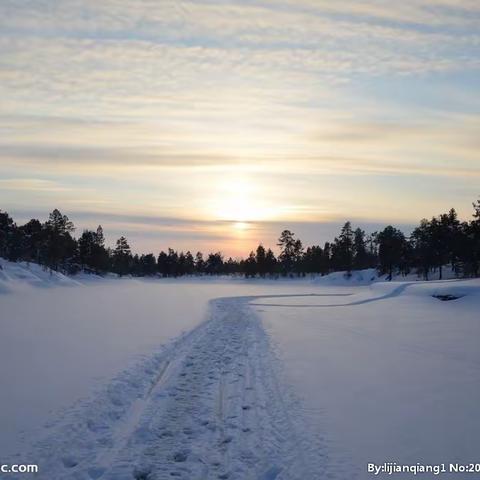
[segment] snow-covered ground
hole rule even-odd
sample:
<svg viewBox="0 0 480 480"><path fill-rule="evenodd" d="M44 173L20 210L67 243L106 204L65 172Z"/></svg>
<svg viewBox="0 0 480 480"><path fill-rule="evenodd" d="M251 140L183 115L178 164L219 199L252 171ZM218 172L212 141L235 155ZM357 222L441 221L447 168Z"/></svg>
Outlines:
<svg viewBox="0 0 480 480"><path fill-rule="evenodd" d="M375 272L365 271L347 280L341 275L318 279L268 281L231 279L136 280L54 276L33 265L1 263L0 276L0 421L0 456L3 463L39 463L39 479L227 479L284 480L328 478L347 479L374 477L366 473L367 462L427 463L478 462L480 458L480 318L480 281L468 281L371 283ZM432 294L464 296L454 301L439 301ZM442 478L473 478L456 474Z"/></svg>
<svg viewBox="0 0 480 480"><path fill-rule="evenodd" d="M478 463L480 456L480 282L476 280L423 283L379 283L367 288L335 288L335 292L352 292L350 296L301 297L266 299L253 302L253 307L260 316L277 349L296 392L303 398L306 414L319 431L328 432L332 454L340 465L348 459L352 468L350 478L373 478L366 473L367 463L395 462L402 464ZM431 295L466 295L454 301L440 301ZM442 478L473 478L472 474L446 475ZM414 478L407 474L400 478ZM420 478L434 478L427 475Z"/></svg>

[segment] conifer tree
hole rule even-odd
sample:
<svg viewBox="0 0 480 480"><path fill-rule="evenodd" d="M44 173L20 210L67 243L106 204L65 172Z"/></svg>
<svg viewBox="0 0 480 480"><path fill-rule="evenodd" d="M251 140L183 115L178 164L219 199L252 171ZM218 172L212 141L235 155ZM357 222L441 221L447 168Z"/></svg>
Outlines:
<svg viewBox="0 0 480 480"><path fill-rule="evenodd" d="M245 261L244 267L245 269L245 276L248 278L252 278L256 276L257 272L257 265L255 253L251 251L248 257Z"/></svg>
<svg viewBox="0 0 480 480"><path fill-rule="evenodd" d="M400 268L403 264L405 256L406 246L406 240L404 234L399 230L391 226L387 226L384 230L378 233L377 238L379 249L379 260L380 264L379 269L381 274L388 273L388 280L392 280L394 268Z"/></svg>
<svg viewBox="0 0 480 480"><path fill-rule="evenodd" d="M332 248L332 265L334 270L345 270L349 276L353 267L353 240L354 236L352 231L351 222L346 222L342 228L339 237L335 238Z"/></svg>
<svg viewBox="0 0 480 480"><path fill-rule="evenodd" d="M256 269L258 273L261 277L265 277L268 268L266 260L266 251L264 247L261 244L257 247L255 256L256 264Z"/></svg>
<svg viewBox="0 0 480 480"><path fill-rule="evenodd" d="M198 274L203 274L205 271L205 261L204 261L202 252L198 251L195 256L194 267L195 265L195 272Z"/></svg>
<svg viewBox="0 0 480 480"><path fill-rule="evenodd" d="M157 261L157 269L159 274L163 277L169 276L168 275L168 255L163 251L162 250L159 254Z"/></svg>
<svg viewBox="0 0 480 480"><path fill-rule="evenodd" d="M14 226L14 222L12 218L7 213L0 210L0 257L9 258L10 239Z"/></svg>
<svg viewBox="0 0 480 480"><path fill-rule="evenodd" d="M365 233L362 229L358 228L353 232L353 268L357 270L361 270L368 267L369 261L365 236Z"/></svg>
<svg viewBox="0 0 480 480"><path fill-rule="evenodd" d="M124 236L122 236L117 240L115 249L113 253L113 264L114 272L121 276L125 275L129 273L132 262L132 256L129 244Z"/></svg>
<svg viewBox="0 0 480 480"><path fill-rule="evenodd" d="M295 239L295 234L289 230L283 230L278 240L277 246L279 246L281 250L279 257L284 275L291 273L295 270L297 264L301 258L303 251L303 247L300 240Z"/></svg>
<svg viewBox="0 0 480 480"><path fill-rule="evenodd" d="M205 272L210 275L215 275L222 274L224 265L223 258L222 254L219 252L214 253L210 253L206 261L205 268Z"/></svg>
<svg viewBox="0 0 480 480"><path fill-rule="evenodd" d="M74 230L74 226L67 216L62 214L57 208L50 213L48 221L44 225L46 239L45 250L46 261L48 266L54 270L61 268L67 270L68 264L76 255L76 241L72 238L71 234Z"/></svg>
<svg viewBox="0 0 480 480"><path fill-rule="evenodd" d="M272 275L276 272L277 260L275 256L273 251L270 249L268 249L265 256L265 268L266 272L270 275Z"/></svg>

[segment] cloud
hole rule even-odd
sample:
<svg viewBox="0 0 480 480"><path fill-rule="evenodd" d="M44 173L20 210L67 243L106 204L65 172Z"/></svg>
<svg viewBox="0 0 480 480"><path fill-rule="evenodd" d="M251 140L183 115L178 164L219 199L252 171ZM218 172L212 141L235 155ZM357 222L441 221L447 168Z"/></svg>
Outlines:
<svg viewBox="0 0 480 480"><path fill-rule="evenodd" d="M211 140L199 148L198 137L203 141L209 138L209 132L195 137L182 132L165 137L159 143L153 142L147 128L136 140L130 125L107 123L105 127L110 133L102 137L101 124L93 128L87 123L79 129L76 122L68 122L59 129L63 132L58 144L52 143L47 131L53 127L47 119L41 123L45 128L33 137L50 140L43 142L17 138L15 143L0 143L0 163L5 167L26 171L40 166L45 173L108 177L121 179L125 174L140 176L147 172L167 175L190 175L193 179L203 175L202 181L210 175L212 181L218 174L247 172L266 177L281 166L280 185L296 174L347 173L351 175L379 174L384 173L409 175L416 174L437 176L478 177L480 173L478 158L480 121L475 115L457 114L424 116L419 120L398 119L387 122L374 119L355 119L325 111L324 123L312 132L300 130L293 135L297 118L293 118L290 136L282 136L280 144L274 144L279 133L261 129L261 137L258 143L254 131L242 132L239 138L230 138L230 146L222 139L221 148L213 147L217 133L210 133ZM117 137L130 139L123 145L118 145ZM311 128L315 121L307 117L304 121ZM250 141L250 148L242 149L242 141ZM31 131L35 130L28 117L25 121ZM14 128L21 130L18 117ZM15 135L8 134L4 137L15 139ZM53 119L53 125L63 120Z"/></svg>
<svg viewBox="0 0 480 480"><path fill-rule="evenodd" d="M204 154L183 154L175 152L162 152L157 149L137 148L130 148L75 146L31 144L23 145L14 144L12 145L1 145L0 157L6 164L9 159L16 164L23 161L27 165L33 165L41 163L46 166L54 165L62 169L62 164L69 166L90 168L96 165L101 171L101 166L107 168L113 166L120 168L125 167L159 167L182 167L220 165L231 162L232 159L226 156Z"/></svg>
<svg viewBox="0 0 480 480"><path fill-rule="evenodd" d="M253 204L282 220L323 220L348 215L410 218L420 198L426 210L443 204L444 198L466 200L459 190L470 195L479 176L478 107L476 87L480 65L479 5L472 0L412 0L407 2L300 0L195 1L49 0L19 2L7 0L0 3L0 166L2 203L18 208L64 206L74 212L89 209L100 214L121 214L124 220L110 218L111 226L142 230L145 239L153 221L155 234L219 238L226 242L228 224L172 223L145 218L143 223L125 217L143 214L169 218L201 218L211 221L228 196L229 178L243 176L254 188ZM402 200L394 212L390 206L393 193ZM454 177L457 193L448 183ZM429 106L422 95L429 93Z"/></svg>
<svg viewBox="0 0 480 480"><path fill-rule="evenodd" d="M15 178L11 179L0 179L0 189L13 191L34 192L66 192L70 190L64 186L53 181L34 178Z"/></svg>

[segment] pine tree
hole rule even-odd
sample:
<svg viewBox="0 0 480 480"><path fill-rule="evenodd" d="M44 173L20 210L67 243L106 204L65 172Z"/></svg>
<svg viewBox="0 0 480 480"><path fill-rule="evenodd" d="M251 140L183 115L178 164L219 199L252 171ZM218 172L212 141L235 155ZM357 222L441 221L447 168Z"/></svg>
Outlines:
<svg viewBox="0 0 480 480"><path fill-rule="evenodd" d="M218 275L224 273L224 267L223 256L219 251L215 253L209 253L205 266L205 272L210 275Z"/></svg>
<svg viewBox="0 0 480 480"><path fill-rule="evenodd" d="M105 246L105 239L102 226L99 224L95 233L95 243L93 253L92 263L93 267L97 274L105 272L109 269L109 254Z"/></svg>
<svg viewBox="0 0 480 480"><path fill-rule="evenodd" d="M204 261L202 252L198 251L196 254L194 263L195 267L195 270L196 274L203 274L205 271L205 261Z"/></svg>
<svg viewBox="0 0 480 480"><path fill-rule="evenodd" d="M419 226L415 228L410 237L410 242L412 247L414 259L413 262L417 269L417 274L422 274L425 280L428 280L430 271L433 264L433 254L431 246L431 235L430 222L426 219L422 219Z"/></svg>
<svg viewBox="0 0 480 480"><path fill-rule="evenodd" d="M365 237L365 233L362 229L358 228L354 231L353 246L353 268L357 270L361 270L368 267L369 261L366 242Z"/></svg>
<svg viewBox="0 0 480 480"><path fill-rule="evenodd" d="M297 264L301 258L303 251L302 241L295 239L294 233L288 230L283 230L278 240L277 246L279 246L281 250L279 257L282 266L283 274L286 275L295 271Z"/></svg>
<svg viewBox="0 0 480 480"><path fill-rule="evenodd" d="M78 241L78 255L81 268L84 269L90 270L98 274L108 271L109 265L108 253L105 248L104 243L105 242L102 227L99 225L96 231L84 230Z"/></svg>
<svg viewBox="0 0 480 480"><path fill-rule="evenodd" d="M388 280L392 280L394 268L399 268L403 265L406 248L406 240L404 234L399 230L391 226L388 226L376 236L379 247L379 259L380 265L379 269L381 274L388 273Z"/></svg>
<svg viewBox="0 0 480 480"><path fill-rule="evenodd" d="M49 215L49 219L44 226L46 237L45 254L47 266L57 271L60 267L65 270L69 270L69 265L76 255L77 246L76 241L72 238L71 234L74 230L74 226L67 216L62 214L58 209L54 209Z"/></svg>
<svg viewBox="0 0 480 480"><path fill-rule="evenodd" d="M12 218L7 213L0 210L0 256L8 259L12 261L16 261L20 257L21 253L20 249L21 245L21 234Z"/></svg>
<svg viewBox="0 0 480 480"><path fill-rule="evenodd" d="M162 250L159 254L157 261L157 269L159 274L163 277L167 277L168 275L168 255L163 251Z"/></svg>
<svg viewBox="0 0 480 480"><path fill-rule="evenodd" d="M461 237L463 232L462 226L456 211L453 207L447 214L442 214L440 217L440 223L442 226L442 231L446 249L445 256L445 263L450 263L451 267L457 276L459 273L459 264L462 253Z"/></svg>
<svg viewBox="0 0 480 480"><path fill-rule="evenodd" d="M332 265L334 270L345 270L350 277L353 266L353 240L354 236L350 222L346 222L342 228L339 237L335 238L332 248L331 259Z"/></svg>
<svg viewBox="0 0 480 480"><path fill-rule="evenodd" d="M132 262L132 256L129 244L124 236L121 236L116 243L116 247L113 253L113 266L115 273L121 276L125 275L129 273Z"/></svg>
<svg viewBox="0 0 480 480"><path fill-rule="evenodd" d="M324 269L324 257L322 247L318 246L307 247L303 260L303 271L310 273L321 273Z"/></svg>
<svg viewBox="0 0 480 480"><path fill-rule="evenodd" d="M178 276L182 276L186 274L186 257L183 251L178 255L178 263L177 274Z"/></svg>
<svg viewBox="0 0 480 480"><path fill-rule="evenodd" d="M257 247L255 256L256 264L256 268L258 273L261 277L265 277L267 273L266 252L265 248L261 244Z"/></svg>
<svg viewBox="0 0 480 480"><path fill-rule="evenodd" d="M303 257L303 245L300 239L295 240L294 249L294 268L297 273L297 275L303 274L301 268Z"/></svg>
<svg viewBox="0 0 480 480"><path fill-rule="evenodd" d="M94 260L93 260L96 241L96 236L95 232L88 230L84 230L81 236L78 241L79 255L80 264L82 269L89 268L94 268Z"/></svg>
<svg viewBox="0 0 480 480"><path fill-rule="evenodd" d="M225 274L232 275L240 273L245 273L244 262L243 260L240 262L236 260L231 257L229 257L227 261L228 262L224 262L223 267L223 273Z"/></svg>
<svg viewBox="0 0 480 480"><path fill-rule="evenodd" d="M170 248L168 248L167 261L167 275L171 277L177 277L179 274L179 259L178 254L174 249Z"/></svg>
<svg viewBox="0 0 480 480"><path fill-rule="evenodd" d="M268 249L266 253L265 260L265 268L267 274L272 275L276 272L277 263L277 260L272 250Z"/></svg>
<svg viewBox="0 0 480 480"><path fill-rule="evenodd" d="M42 252L42 248L44 244L44 230L40 221L36 219L32 219L28 222L19 228L21 236L21 241L20 239L22 253L21 258L29 262L43 263Z"/></svg>
<svg viewBox="0 0 480 480"><path fill-rule="evenodd" d="M195 268L195 262L192 253L188 250L185 255L185 274L190 275L194 274Z"/></svg>
<svg viewBox="0 0 480 480"><path fill-rule="evenodd" d="M464 234L463 237L463 247L462 249L464 261L464 273L478 277L480 272L480 199L473 203L474 208L473 219L468 224L463 227Z"/></svg>
<svg viewBox="0 0 480 480"><path fill-rule="evenodd" d="M245 274L246 278L252 278L256 276L257 272L257 265L255 253L251 251L248 257L245 261L244 267L245 269Z"/></svg>
<svg viewBox="0 0 480 480"><path fill-rule="evenodd" d="M75 228L73 224L66 215L62 215L58 209L54 209L49 215L49 219L46 223L46 226L50 229L55 233L59 235L63 235L67 233L73 232Z"/></svg>

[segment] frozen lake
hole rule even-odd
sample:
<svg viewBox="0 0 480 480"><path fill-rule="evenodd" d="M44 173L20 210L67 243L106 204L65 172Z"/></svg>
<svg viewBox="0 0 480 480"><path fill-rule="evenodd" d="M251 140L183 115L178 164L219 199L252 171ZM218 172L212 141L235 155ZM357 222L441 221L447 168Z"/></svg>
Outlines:
<svg viewBox="0 0 480 480"><path fill-rule="evenodd" d="M476 461L480 455L480 362L479 281L466 281L333 286L326 281L248 281L227 279L166 281L104 280L70 286L16 287L0 296L0 383L9 387L1 389L1 454L29 462L34 455L45 478L74 478L84 470L92 478L115 478L128 455L135 468L145 468L145 451L153 438L144 429L166 429L159 419L176 418L167 431L183 426L168 445L162 442L161 454L148 472L166 472L179 444L187 447L181 470L172 462L181 478L217 478L217 474L241 479L264 473L269 478L288 479L326 473L332 478L371 478L366 463L433 464ZM212 460L213 440L222 446L228 456ZM446 303L432 297L433 293L466 295ZM67 443L73 460L62 453L62 443ZM261 458L246 461L247 449ZM255 430L262 421L264 434ZM218 397L223 414L218 416ZM41 449L35 442L44 439Z"/></svg>

